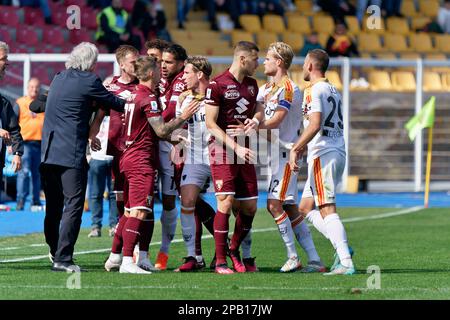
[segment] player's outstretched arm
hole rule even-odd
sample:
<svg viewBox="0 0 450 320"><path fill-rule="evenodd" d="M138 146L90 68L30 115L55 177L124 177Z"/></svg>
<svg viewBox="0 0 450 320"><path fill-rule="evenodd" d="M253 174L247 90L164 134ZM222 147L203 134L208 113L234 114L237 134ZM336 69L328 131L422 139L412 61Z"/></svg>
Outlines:
<svg viewBox="0 0 450 320"><path fill-rule="evenodd" d="M170 134L176 129L179 128L190 118L198 111L199 105L199 101L194 100L187 106L180 116L173 119L166 123L162 116L148 118L148 121L157 135L163 139L168 139Z"/></svg>
<svg viewBox="0 0 450 320"><path fill-rule="evenodd" d="M288 114L288 110L282 107L278 107L275 111L273 117L269 119L265 120L262 121L259 126L259 129L269 129L267 130L275 129L279 128L282 122Z"/></svg>

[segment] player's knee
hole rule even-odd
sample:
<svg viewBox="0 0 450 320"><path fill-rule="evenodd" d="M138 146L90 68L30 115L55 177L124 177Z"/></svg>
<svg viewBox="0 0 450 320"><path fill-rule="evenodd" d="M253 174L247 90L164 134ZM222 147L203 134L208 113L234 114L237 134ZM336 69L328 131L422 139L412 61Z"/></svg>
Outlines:
<svg viewBox="0 0 450 320"><path fill-rule="evenodd" d="M174 209L175 207L175 196L163 195L162 199L162 203L163 209L169 211Z"/></svg>
<svg viewBox="0 0 450 320"><path fill-rule="evenodd" d="M232 210L233 204L233 197L229 195L222 195L217 197L218 203L218 207L221 212L226 213L230 212Z"/></svg>
<svg viewBox="0 0 450 320"><path fill-rule="evenodd" d="M270 199L267 203L267 209L272 215L277 214L281 214L283 211L282 205L278 202L280 201L270 201Z"/></svg>

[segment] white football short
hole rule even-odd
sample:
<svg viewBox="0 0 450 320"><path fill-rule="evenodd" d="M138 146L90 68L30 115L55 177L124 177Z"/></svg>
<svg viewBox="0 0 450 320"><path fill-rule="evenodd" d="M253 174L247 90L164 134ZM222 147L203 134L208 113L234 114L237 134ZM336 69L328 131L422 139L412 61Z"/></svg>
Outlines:
<svg viewBox="0 0 450 320"><path fill-rule="evenodd" d="M289 152L281 152L276 164L272 158L271 165L269 169L269 180L268 199L271 199L283 201L284 204L297 204L298 194L298 187L297 183L298 173L291 170L289 164Z"/></svg>
<svg viewBox="0 0 450 320"><path fill-rule="evenodd" d="M332 151L331 151L312 160L308 165L308 177L302 194L302 198L309 198L314 197L315 203L317 207L327 204L332 204L336 203L336 190L337 184L341 181L343 172L345 167L346 158L342 154Z"/></svg>
<svg viewBox="0 0 450 320"><path fill-rule="evenodd" d="M209 165L201 164L185 164L183 168L183 172L181 178L181 182L180 184L182 188L185 185L195 185L202 189L207 189L211 181L211 170Z"/></svg>

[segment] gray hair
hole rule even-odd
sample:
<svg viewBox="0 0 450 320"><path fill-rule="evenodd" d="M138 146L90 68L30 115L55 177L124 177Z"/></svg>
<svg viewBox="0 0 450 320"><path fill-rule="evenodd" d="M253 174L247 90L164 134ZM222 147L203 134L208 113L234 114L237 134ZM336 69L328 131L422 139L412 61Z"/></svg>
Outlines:
<svg viewBox="0 0 450 320"><path fill-rule="evenodd" d="M7 43L0 41L0 50L4 50L7 55L9 52L9 47Z"/></svg>
<svg viewBox="0 0 450 320"><path fill-rule="evenodd" d="M76 69L82 71L91 71L95 65L97 61L98 55L98 51L97 47L93 44L88 42L82 42L75 47L70 54L65 64L66 70L71 68Z"/></svg>

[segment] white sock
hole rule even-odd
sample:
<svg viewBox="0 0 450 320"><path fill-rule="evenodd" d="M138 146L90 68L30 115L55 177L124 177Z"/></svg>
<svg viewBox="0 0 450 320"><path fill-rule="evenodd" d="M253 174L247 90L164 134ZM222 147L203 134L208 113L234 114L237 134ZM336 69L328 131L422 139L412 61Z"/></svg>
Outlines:
<svg viewBox="0 0 450 320"><path fill-rule="evenodd" d="M123 265L128 265L133 264L133 258L128 256L124 256L122 262Z"/></svg>
<svg viewBox="0 0 450 320"><path fill-rule="evenodd" d="M116 262L120 262L122 259L121 254L112 253L111 251L109 258L112 261Z"/></svg>
<svg viewBox="0 0 450 320"><path fill-rule="evenodd" d="M162 233L162 239L161 244L160 251L167 254L169 250L169 247L174 237L176 229L177 222L178 212L176 208L169 211L163 210L161 217Z"/></svg>
<svg viewBox="0 0 450 320"><path fill-rule="evenodd" d="M274 219L278 227L281 236L285 244L287 250L287 254L288 258L290 258L294 256L298 256L296 251L293 232L290 220L289 220L288 216L284 211L283 214L279 217Z"/></svg>
<svg viewBox="0 0 450 320"><path fill-rule="evenodd" d="M189 214L183 214L182 212L181 216L181 220L182 234L187 251L187 256L190 257L190 256L194 257L195 255L195 238L196 228L195 217L193 213Z"/></svg>
<svg viewBox="0 0 450 320"><path fill-rule="evenodd" d="M346 233L343 225L337 213L333 213L325 217L324 219L328 235L331 242L334 243L335 248L340 260L342 265L346 267L353 267L353 263L351 257L348 246Z"/></svg>
<svg viewBox="0 0 450 320"><path fill-rule="evenodd" d="M203 260L203 256L201 255L196 255L195 257L198 263L201 263Z"/></svg>
<svg viewBox="0 0 450 320"><path fill-rule="evenodd" d="M311 210L306 216L306 217L310 223L314 225L314 226L319 232L323 234L325 238L329 239L329 238L325 224L324 220L321 215L319 211L320 210Z"/></svg>
<svg viewBox="0 0 450 320"><path fill-rule="evenodd" d="M251 258L251 251L252 237L252 233L251 228L250 230L246 236L243 240L241 244L242 252L242 257L245 258Z"/></svg>
<svg viewBox="0 0 450 320"><path fill-rule="evenodd" d="M305 221L301 221L303 222L297 224L293 229L294 235L295 233L296 238L300 245L307 254L308 256L308 260L309 262L313 261L317 261L319 262L321 261L314 244L309 228Z"/></svg>

